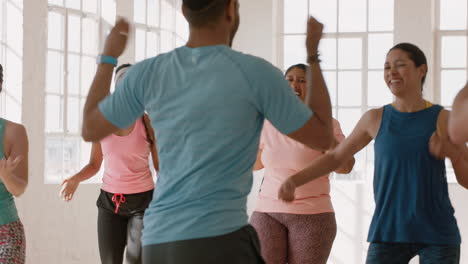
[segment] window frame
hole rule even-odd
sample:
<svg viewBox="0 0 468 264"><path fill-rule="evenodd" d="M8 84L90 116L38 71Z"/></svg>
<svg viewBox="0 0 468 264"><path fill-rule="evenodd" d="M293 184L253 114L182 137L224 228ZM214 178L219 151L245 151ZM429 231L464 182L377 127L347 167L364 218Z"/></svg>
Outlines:
<svg viewBox="0 0 468 264"><path fill-rule="evenodd" d="M335 85L334 89L335 99L332 103L333 116L340 121L340 110L360 110L361 116L370 109L378 107L382 107L382 105L372 105L368 103L369 91L369 72L383 72L383 61L381 68L370 68L368 64L369 44L369 35L390 34L394 44L395 38L395 17L393 20L392 30L370 30L370 0L366 0L366 26L365 31L359 32L339 32L340 15L339 12L340 0L336 0L337 7L336 14L336 30L333 32L323 32L322 39L335 39L335 67L332 69L322 69L323 73L331 72L335 74L334 79ZM343 106L339 104L339 72L360 72L361 82L361 104L358 106ZM362 58L361 68L357 69L341 69L339 63L339 39L356 38L361 40L361 60ZM355 157L360 158L362 162L362 175L358 175L354 170L348 175L338 175L333 173L330 178L336 181L353 182L367 182L372 180L373 169L373 140L368 146L356 154ZM277 53L278 63L284 71L285 42L285 36L305 36L305 33L284 33L284 21L285 17L284 13L286 0L278 0L278 24L279 36L277 42ZM310 15L310 0L308 0L307 5L308 15ZM393 0L393 6L397 2ZM343 122L340 122L343 127Z"/></svg>
<svg viewBox="0 0 468 264"><path fill-rule="evenodd" d="M48 142L56 140L60 141L61 149L60 153L62 162L59 166L61 175L60 179L50 178L47 165L44 166L44 184L55 184L59 183L64 179L70 176L65 171L67 162L65 162L67 149L66 145L73 144L77 147L76 154L79 166L76 174L86 162L81 159L83 154L82 151L88 151L92 148L83 148L83 144L90 144L82 142L79 126L77 131L71 131L69 123L69 103L70 99L78 99L78 118L80 126L82 122L82 108L87 95L83 93L83 59L95 59L104 45L106 33L112 27L107 22L103 16L102 9L102 4L103 0L96 1L96 13L88 12L83 10L83 0L80 0L80 10L77 9L59 5L47 3L48 7L47 16L53 13L61 15L63 19L63 34L61 38L63 42L63 49L50 48L48 42L46 46L46 76L48 75L47 70L48 52L54 52L62 55L62 62L61 91L55 92L48 91L47 76L45 85L44 98L45 103L48 96L56 96L60 98L61 105L59 109L60 127L57 131L48 131L47 122L47 111L44 112L44 159L46 164L48 157ZM83 49L84 29L83 30L84 19L92 19L97 25L97 37L96 50L94 54L89 53ZM80 47L79 51L75 51L69 50L68 39L70 15L80 18ZM68 71L70 55L78 56L79 60L79 81L77 94L71 94L68 80L70 76ZM89 183L100 183L102 176L102 169L97 175L87 181ZM49 29L48 22L46 27Z"/></svg>
<svg viewBox="0 0 468 264"><path fill-rule="evenodd" d="M441 105L446 109L451 110L451 105L442 105L442 95L443 91L442 76L442 72L445 70L464 70L466 74L466 78L468 81L468 6L467 4L466 17L466 29L440 29L441 19L441 1L445 0L436 0L435 7L435 31L433 37L434 37L435 47L434 51L435 55L434 62L434 96L435 102ZM465 67L442 67L442 39L445 37L450 37L452 36L464 36L467 40L466 44L467 48L465 61L466 61ZM447 173L447 181L450 183L458 183L451 163L447 158L445 162Z"/></svg>
<svg viewBox="0 0 468 264"><path fill-rule="evenodd" d="M0 42L0 62L3 66L3 72L4 76L3 85L3 89L0 95L0 115L15 122L21 122L23 115L22 103L23 85L23 77L22 72L18 80L20 82L14 84L16 85L9 86L11 78L9 72L8 52L11 52L16 58L20 60L20 67L23 68L23 45L24 47L23 28L20 29L21 43L22 45L19 52L12 48L8 40L8 26L10 22L7 15L7 7L9 3L12 7L20 11L22 19L24 16L23 12L24 6L23 0L0 0L1 9L0 10L0 25L1 29ZM10 100L17 104L20 111L19 116L14 116L12 112L7 111L7 100ZM15 96L9 92L11 86L13 90L19 89L20 98L15 98Z"/></svg>
<svg viewBox="0 0 468 264"><path fill-rule="evenodd" d="M134 40L135 52L135 61L146 59L153 56L155 56L168 51L162 49L163 36L165 32L171 36L172 40L171 47L170 51L178 46L178 41L182 42L186 41L185 36L188 40L188 35L184 36L180 35L177 28L177 11L179 6L181 6L181 0L155 0L158 7L157 9L159 12L157 15L157 25L150 25L149 23L148 8L145 8L145 16L144 23L138 22L135 18L135 11L136 9L134 4L134 17L133 21L135 28L135 36ZM172 26L171 24L172 29L163 28L162 25L163 1L168 2L168 4L172 6L173 15ZM136 56L137 38L136 34L137 30L141 30L145 33L144 52L144 56L140 58ZM157 37L157 50L154 55L148 55L148 33L154 33ZM150 0L145 0L145 7L147 7Z"/></svg>

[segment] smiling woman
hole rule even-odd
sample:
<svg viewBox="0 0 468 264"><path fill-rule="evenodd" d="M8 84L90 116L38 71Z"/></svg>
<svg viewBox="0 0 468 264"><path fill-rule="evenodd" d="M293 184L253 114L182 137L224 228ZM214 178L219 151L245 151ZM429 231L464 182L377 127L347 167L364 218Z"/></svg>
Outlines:
<svg viewBox="0 0 468 264"><path fill-rule="evenodd" d="M321 156L323 152L315 150L297 142L280 133L269 121L265 121L262 131L257 159L253 170L265 169L264 180L260 191L256 209L251 218L251 223L257 230L262 246L262 255L267 263L312 263L321 264L327 262L337 230L334 212L330 195L330 188L329 175L325 174L318 180L309 183L301 188L299 197L291 203L287 204L277 199L277 194L280 182L294 173L303 169L313 160ZM306 76L309 66L302 64L296 64L286 69L285 78L298 97L304 102L307 96L307 83ZM333 132L336 144L345 138L337 120L333 119ZM352 170L355 160L352 158L335 172L346 174ZM316 236L320 231L320 240Z"/></svg>
<svg viewBox="0 0 468 264"><path fill-rule="evenodd" d="M444 263L459 263L460 253L460 234L449 197L444 159L451 159L458 182L468 189L468 162L463 158L468 152L465 144L455 145L447 137L448 112L438 105L433 105L423 99L422 88L427 72L426 56L418 47L409 43L402 43L392 47L386 56L384 78L390 90L396 99L393 103L380 108L368 111L361 119L349 137L339 144L336 149L317 159L306 169L292 176L284 182L279 192L280 198L287 201L293 200L297 188L335 169L375 139L374 197L376 205L367 240L371 243L368 252L366 264L407 263L418 254L423 262Z"/></svg>

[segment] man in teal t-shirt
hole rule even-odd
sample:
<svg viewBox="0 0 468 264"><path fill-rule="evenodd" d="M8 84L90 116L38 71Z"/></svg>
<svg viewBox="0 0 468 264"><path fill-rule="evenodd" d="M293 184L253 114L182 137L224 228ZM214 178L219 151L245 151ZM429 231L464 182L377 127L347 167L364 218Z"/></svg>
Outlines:
<svg viewBox="0 0 468 264"><path fill-rule="evenodd" d="M281 72L269 63L259 58L234 51L230 47L239 23L238 0L184 0L183 12L190 25L190 37L187 45L136 64L119 84L114 94L108 97L113 65L125 48L129 25L123 20L119 20L109 35L84 109L83 138L88 141L97 141L119 128L126 128L147 110L150 117L158 144L157 148L160 161L160 172L152 203L145 213L143 237L143 263L262 263L256 233L247 221L246 202L252 183L252 170L257 154L260 132L266 117L278 130L311 147L323 150L328 149L332 140L332 129L330 99L318 64L317 49L323 26L313 18L309 19L307 45L312 87L308 94L312 94L308 107L299 100L288 85Z"/></svg>

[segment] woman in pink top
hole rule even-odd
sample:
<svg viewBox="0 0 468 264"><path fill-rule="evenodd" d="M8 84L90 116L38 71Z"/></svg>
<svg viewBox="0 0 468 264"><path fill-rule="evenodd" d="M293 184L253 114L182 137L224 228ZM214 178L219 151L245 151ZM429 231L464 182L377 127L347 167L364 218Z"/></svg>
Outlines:
<svg viewBox="0 0 468 264"><path fill-rule="evenodd" d="M155 144L154 133L146 114L130 127L119 131L105 138L100 142L93 143L90 161L79 173L63 181L61 195L66 202L71 200L80 182L88 179L95 175L100 169L103 159L105 160L105 166L100 196L97 201L98 213L98 239L101 262L105 264L112 264L123 263L124 250L126 246L126 263L136 264L142 262L141 255L141 233L143 226L143 216L145 211L152 199L154 184L148 160L151 152L155 170L159 170ZM126 64L117 68L115 81L117 84L131 65Z"/></svg>
<svg viewBox="0 0 468 264"><path fill-rule="evenodd" d="M330 187L328 174L296 190L297 199L290 203L279 200L277 194L281 183L288 177L305 168L315 159L323 154L291 139L278 131L266 120L261 135L259 155L254 170L265 168L264 178L257 202L257 207L251 218L251 223L256 229L261 242L262 255L268 264L319 264L327 262L336 233L336 223L333 208L330 197ZM306 83L305 74L308 67L302 63L290 67L286 72L286 79L303 102L306 97ZM338 120L333 120L336 144L344 139ZM354 165L354 158L336 172L345 174L350 172Z"/></svg>

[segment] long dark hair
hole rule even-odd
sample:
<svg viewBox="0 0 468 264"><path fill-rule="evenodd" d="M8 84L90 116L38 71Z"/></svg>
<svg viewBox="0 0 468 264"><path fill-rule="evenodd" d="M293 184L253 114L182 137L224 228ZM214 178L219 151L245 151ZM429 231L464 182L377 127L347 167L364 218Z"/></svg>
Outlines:
<svg viewBox="0 0 468 264"><path fill-rule="evenodd" d="M285 72L285 76L292 70L295 68L298 68L304 71L305 72L307 72L307 70L309 66L305 65L306 64L298 63L300 64L296 64L289 67Z"/></svg>

